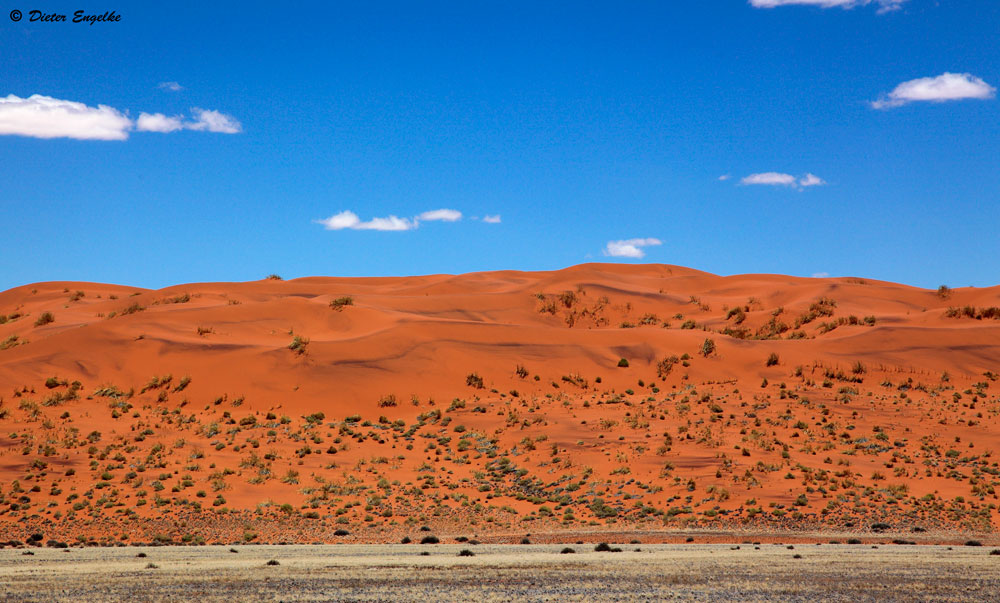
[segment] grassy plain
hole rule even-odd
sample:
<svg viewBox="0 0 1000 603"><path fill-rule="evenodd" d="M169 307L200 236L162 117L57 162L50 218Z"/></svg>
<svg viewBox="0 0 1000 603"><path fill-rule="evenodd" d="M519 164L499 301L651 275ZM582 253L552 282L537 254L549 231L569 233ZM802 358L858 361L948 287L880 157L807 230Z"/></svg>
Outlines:
<svg viewBox="0 0 1000 603"><path fill-rule="evenodd" d="M685 600L708 601L952 601L987 600L1000 592L1000 557L989 547L941 546L774 544L613 545L623 552L595 552L593 544L569 545L576 553L560 553L567 545L408 545L136 547L61 549L0 550L0 599L7 601L440 601L596 601ZM462 549L473 550L475 556L459 556Z"/></svg>

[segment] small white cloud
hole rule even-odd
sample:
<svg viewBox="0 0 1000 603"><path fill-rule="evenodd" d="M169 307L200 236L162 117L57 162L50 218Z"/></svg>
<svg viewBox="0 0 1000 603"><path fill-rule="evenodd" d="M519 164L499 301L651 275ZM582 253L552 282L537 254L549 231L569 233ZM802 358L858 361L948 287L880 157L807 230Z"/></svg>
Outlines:
<svg viewBox="0 0 1000 603"><path fill-rule="evenodd" d="M718 181L726 181L730 179L731 177L731 175L729 174L725 174L718 177Z"/></svg>
<svg viewBox="0 0 1000 603"><path fill-rule="evenodd" d="M830 276L828 272L818 272L812 274L812 278L826 278Z"/></svg>
<svg viewBox="0 0 1000 603"><path fill-rule="evenodd" d="M242 125L234 117L212 110L207 110L196 107L191 110L194 120L185 124L185 129L221 133L234 134L242 131Z"/></svg>
<svg viewBox="0 0 1000 603"><path fill-rule="evenodd" d="M646 255L642 248L649 246L657 246L662 244L661 240L654 238L636 238L625 240L609 241L603 251L604 255L612 257L643 258Z"/></svg>
<svg viewBox="0 0 1000 603"><path fill-rule="evenodd" d="M184 125L180 117L170 117L160 113L150 114L142 112L136 122L136 129L140 131L156 132L167 133L183 129Z"/></svg>
<svg viewBox="0 0 1000 603"><path fill-rule="evenodd" d="M935 77L919 78L901 83L892 91L878 100L872 102L871 106L876 109L887 109L901 106L913 102L942 102L967 99L990 99L995 97L996 89L980 78L967 73L958 74L947 72Z"/></svg>
<svg viewBox="0 0 1000 603"><path fill-rule="evenodd" d="M425 221L439 221L454 222L460 220L462 217L462 213L456 210L448 209L440 209L423 212L414 220Z"/></svg>
<svg viewBox="0 0 1000 603"><path fill-rule="evenodd" d="M328 230L341 230L345 229L387 231L403 231L413 229L417 227L416 221L398 217L393 215L385 218L374 218L364 223L354 212L347 210L316 222L323 225Z"/></svg>
<svg viewBox="0 0 1000 603"><path fill-rule="evenodd" d="M807 173L801 177L797 177L787 173L771 172L765 172L748 175L739 181L743 185L784 186L802 188L825 185L827 183L823 179L811 173Z"/></svg>
<svg viewBox="0 0 1000 603"><path fill-rule="evenodd" d="M169 91L174 92L178 92L184 90L184 87L175 81L171 81L167 82L162 82L158 84L158 88Z"/></svg>
<svg viewBox="0 0 1000 603"><path fill-rule="evenodd" d="M501 215L485 215L482 219L483 222L493 224L497 224L501 223Z"/></svg>
<svg viewBox="0 0 1000 603"><path fill-rule="evenodd" d="M0 135L16 135L46 139L57 138L69 138L81 140L126 140L133 121L116 109L105 105L93 107L80 103L36 94L24 99L12 94L0 99Z"/></svg>
<svg viewBox="0 0 1000 603"><path fill-rule="evenodd" d="M878 6L878 12L883 13L899 9L907 0L749 0L749 4L756 8L765 8L769 9L775 7L796 5L815 6L823 8L828 8L839 7L845 9L850 9L871 4Z"/></svg>
<svg viewBox="0 0 1000 603"><path fill-rule="evenodd" d="M746 185L790 186L794 186L797 181L796 177L785 173L770 172L752 174L741 179L741 184Z"/></svg>
<svg viewBox="0 0 1000 603"><path fill-rule="evenodd" d="M799 179L799 186L804 187L821 186L827 184L824 180L810 173L806 173L803 177Z"/></svg>

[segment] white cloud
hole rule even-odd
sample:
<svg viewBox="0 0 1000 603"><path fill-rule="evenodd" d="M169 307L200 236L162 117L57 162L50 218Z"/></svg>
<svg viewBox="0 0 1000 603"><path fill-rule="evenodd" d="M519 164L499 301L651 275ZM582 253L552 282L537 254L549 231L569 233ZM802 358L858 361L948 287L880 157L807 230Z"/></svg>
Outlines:
<svg viewBox="0 0 1000 603"><path fill-rule="evenodd" d="M136 129L140 131L156 132L167 133L183 129L184 125L180 117L169 117L160 113L150 114L142 112L136 122Z"/></svg>
<svg viewBox="0 0 1000 603"><path fill-rule="evenodd" d="M171 81L167 82L162 82L158 84L158 88L169 91L174 92L178 92L184 90L184 87L175 81Z"/></svg>
<svg viewBox="0 0 1000 603"><path fill-rule="evenodd" d="M729 174L725 174L718 177L718 181L726 181L730 179L731 177L731 175Z"/></svg>
<svg viewBox="0 0 1000 603"><path fill-rule="evenodd" d="M329 230L341 230L346 229L388 231L402 231L414 229L419 225L416 221L391 215L385 218L374 218L366 222L362 221L356 214L349 210L345 210L326 219L315 221Z"/></svg>
<svg viewBox="0 0 1000 603"><path fill-rule="evenodd" d="M416 219L422 221L439 221L454 222L460 220L462 217L462 213L456 210L448 209L439 209L421 213Z"/></svg>
<svg viewBox="0 0 1000 603"><path fill-rule="evenodd" d="M846 9L850 9L871 4L878 6L878 12L883 13L899 9L907 0L749 0L750 5L756 8L764 8L768 9L783 6L798 5L815 6L823 8L829 8L838 7Z"/></svg>
<svg viewBox="0 0 1000 603"><path fill-rule="evenodd" d="M234 117L212 110L207 110L193 107L191 111L195 121L184 124L186 129L219 133L235 134L242 131L242 125Z"/></svg>
<svg viewBox="0 0 1000 603"><path fill-rule="evenodd" d="M82 103L35 94L27 98L21 98L12 94L0 99L0 134L25 136L45 139L58 138L69 138L81 140L126 140L132 125L131 120L117 109L104 105L90 107Z"/></svg>
<svg viewBox="0 0 1000 603"><path fill-rule="evenodd" d="M603 251L604 255L612 257L643 258L646 254L641 247L652 246L657 246L662 244L661 240L654 238L636 238L625 240L609 241Z"/></svg>
<svg viewBox="0 0 1000 603"><path fill-rule="evenodd" d="M238 133L242 131L241 124L233 118L219 112L193 108L192 112L194 119L185 121L181 116L169 116L159 113L150 114L142 113L136 121L135 126L138 131L144 131L166 133L182 130L206 131L220 133Z"/></svg>
<svg viewBox="0 0 1000 603"><path fill-rule="evenodd" d="M796 177L785 173L768 172L752 174L741 179L741 184L746 185L759 185L782 186L794 186L797 181Z"/></svg>
<svg viewBox="0 0 1000 603"><path fill-rule="evenodd" d="M830 276L831 275L827 272L818 272L812 274L812 278L826 278Z"/></svg>
<svg viewBox="0 0 1000 603"><path fill-rule="evenodd" d="M439 209L424 212L413 218L403 218L393 215L386 217L377 217L367 221L363 221L352 211L346 210L325 219L314 221L328 230L342 230L346 229L361 230L392 231L406 231L418 228L421 221L435 221L456 222L462 218L461 212L451 209Z"/></svg>
<svg viewBox="0 0 1000 603"><path fill-rule="evenodd" d="M797 177L787 173L771 172L765 172L748 175L740 180L741 185L756 185L796 187L801 188L825 185L826 183L823 179L811 173L807 173L801 177Z"/></svg>
<svg viewBox="0 0 1000 603"><path fill-rule="evenodd" d="M242 125L234 118L216 111L192 108L192 120L185 121L179 116L167 116L161 113L142 113L135 122L124 113L110 106L102 105L91 107L83 103L36 94L24 99L12 94L0 99L0 135L16 135L47 139L56 138L69 138L81 140L126 140L131 130L150 132L168 133L184 129L232 134L242 131Z"/></svg>
<svg viewBox="0 0 1000 603"><path fill-rule="evenodd" d="M501 223L501 215L485 215L482 220L487 223L493 224L497 224Z"/></svg>
<svg viewBox="0 0 1000 603"><path fill-rule="evenodd" d="M827 184L824 180L810 173L806 173L803 177L799 179L799 185L802 187L821 186Z"/></svg>
<svg viewBox="0 0 1000 603"><path fill-rule="evenodd" d="M990 99L995 97L996 89L981 79L968 73L959 74L947 72L935 77L919 78L901 83L892 91L878 100L872 102L871 106L876 109L885 109L897 107L913 102L942 102L966 99Z"/></svg>

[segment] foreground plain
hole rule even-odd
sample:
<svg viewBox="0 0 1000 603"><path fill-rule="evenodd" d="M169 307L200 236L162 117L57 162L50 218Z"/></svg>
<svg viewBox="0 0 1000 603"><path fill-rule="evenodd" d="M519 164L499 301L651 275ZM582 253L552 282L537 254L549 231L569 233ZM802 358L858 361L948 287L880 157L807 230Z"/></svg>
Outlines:
<svg viewBox="0 0 1000 603"><path fill-rule="evenodd" d="M834 545L657 545L617 545L622 553L594 552L594 544L572 545L574 554L560 554L563 545L399 545L140 547L70 549L36 549L30 557L21 550L0 550L0 598L5 601L392 601L437 600L460 601L590 601L594 600L803 601L984 601L1000 592L1000 557L984 547ZM474 550L474 556L458 556L462 549Z"/></svg>

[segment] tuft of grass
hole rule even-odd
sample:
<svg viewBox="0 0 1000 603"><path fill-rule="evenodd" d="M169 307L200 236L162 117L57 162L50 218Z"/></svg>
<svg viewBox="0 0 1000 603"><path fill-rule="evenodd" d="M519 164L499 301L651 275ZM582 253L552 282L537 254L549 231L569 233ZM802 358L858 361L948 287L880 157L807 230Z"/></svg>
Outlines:
<svg viewBox="0 0 1000 603"><path fill-rule="evenodd" d="M305 354L307 346L309 343L309 339L296 335L288 346L288 350L289 349L298 355L302 355Z"/></svg>
<svg viewBox="0 0 1000 603"><path fill-rule="evenodd" d="M34 324L35 328L41 326L54 322L54 315L50 312L46 311L41 314L37 319Z"/></svg>
<svg viewBox="0 0 1000 603"><path fill-rule="evenodd" d="M128 315L133 314L144 311L146 308L137 302L134 302L127 307L119 312L118 315Z"/></svg>
<svg viewBox="0 0 1000 603"><path fill-rule="evenodd" d="M342 296L331 301L329 305L333 309L338 311L342 311L344 307L353 305L354 303L353 297L347 296Z"/></svg>

